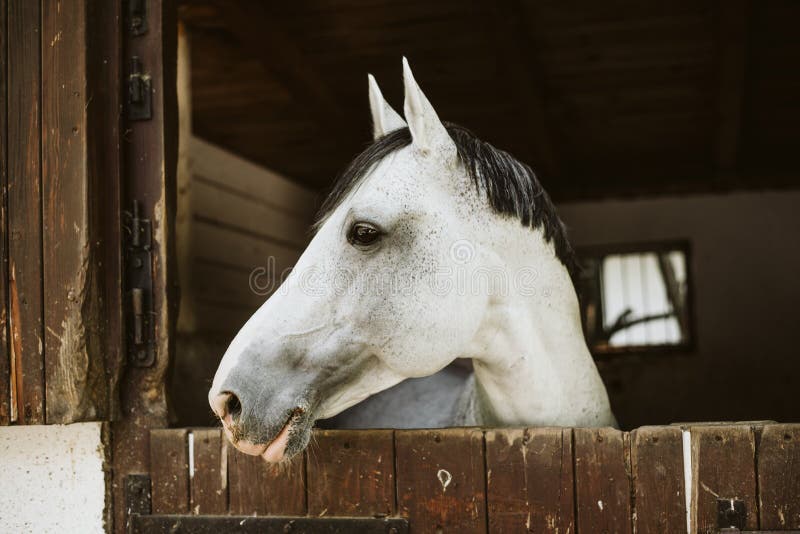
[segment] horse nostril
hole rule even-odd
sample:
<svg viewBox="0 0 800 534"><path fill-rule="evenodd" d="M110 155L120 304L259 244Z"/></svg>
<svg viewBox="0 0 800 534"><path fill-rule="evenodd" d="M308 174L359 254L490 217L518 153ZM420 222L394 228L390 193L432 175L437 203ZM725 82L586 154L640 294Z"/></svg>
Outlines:
<svg viewBox="0 0 800 534"><path fill-rule="evenodd" d="M229 414L234 421L237 420L241 412L241 405L240 401L236 395L232 393L230 393L226 403L226 413Z"/></svg>

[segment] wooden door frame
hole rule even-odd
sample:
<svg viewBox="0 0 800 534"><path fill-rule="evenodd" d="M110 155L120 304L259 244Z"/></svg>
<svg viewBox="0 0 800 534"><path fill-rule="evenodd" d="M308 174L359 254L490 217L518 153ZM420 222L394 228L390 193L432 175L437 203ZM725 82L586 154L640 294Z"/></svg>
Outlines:
<svg viewBox="0 0 800 534"><path fill-rule="evenodd" d="M141 217L150 219L152 227L152 268L153 278L152 303L155 347L155 358L150 366L136 366L127 361L120 383L120 416L111 423L111 441L113 481L109 502L113 508L113 526L108 530L119 533L125 532L125 479L130 474L147 472L149 465L149 429L167 427L168 417L166 390L167 373L172 359L178 300L175 261L174 227L176 206L176 174L178 149L176 80L177 70L177 10L175 0L147 0L146 4L145 29L133 30L127 2L123 11L121 34L122 80L129 80L132 59L136 57L149 81L152 115L148 120L132 120L124 114L121 141L124 181L121 196L124 215L137 200ZM126 353L125 335L120 335L121 352ZM126 309L126 297L122 298L121 309Z"/></svg>

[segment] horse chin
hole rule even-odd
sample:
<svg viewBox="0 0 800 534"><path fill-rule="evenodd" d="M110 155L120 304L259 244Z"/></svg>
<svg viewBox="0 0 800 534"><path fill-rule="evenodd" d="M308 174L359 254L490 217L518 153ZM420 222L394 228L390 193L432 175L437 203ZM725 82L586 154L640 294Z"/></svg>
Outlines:
<svg viewBox="0 0 800 534"><path fill-rule="evenodd" d="M269 463L283 463L289 461L304 450L309 443L313 425L313 421L304 413L297 416L293 416L279 433L266 447L264 451L261 455L263 459Z"/></svg>
<svg viewBox="0 0 800 534"><path fill-rule="evenodd" d="M314 420L307 411L301 408L296 408L288 414L284 424L272 438L248 438L246 430L227 420L223 420L223 428L227 437L237 450L248 455L261 456L267 463L280 463L287 462L303 451L309 442Z"/></svg>

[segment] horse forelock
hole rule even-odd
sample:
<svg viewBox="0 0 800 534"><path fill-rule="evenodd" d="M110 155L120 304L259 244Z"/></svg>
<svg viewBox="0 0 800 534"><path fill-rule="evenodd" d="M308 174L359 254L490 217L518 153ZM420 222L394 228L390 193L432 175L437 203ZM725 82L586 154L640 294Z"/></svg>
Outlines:
<svg viewBox="0 0 800 534"><path fill-rule="evenodd" d="M456 146L459 158L477 189L486 196L492 209L497 213L516 217L524 225L534 229L541 229L546 241L553 243L557 257L565 265L574 283L579 272L577 260L567 237L566 229L559 217L556 208L531 167L519 161L510 154L481 140L466 128L450 123L444 123ZM393 131L379 138L353 159L336 181L331 191L324 201L318 213L314 228L317 229L364 179L375 166L388 155L411 144L412 140L409 128L405 127Z"/></svg>

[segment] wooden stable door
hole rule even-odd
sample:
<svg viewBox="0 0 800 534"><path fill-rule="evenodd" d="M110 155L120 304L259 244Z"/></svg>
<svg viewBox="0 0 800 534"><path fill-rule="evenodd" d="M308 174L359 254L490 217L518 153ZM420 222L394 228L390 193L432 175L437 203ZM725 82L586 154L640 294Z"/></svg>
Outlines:
<svg viewBox="0 0 800 534"><path fill-rule="evenodd" d="M0 97L3 101L0 116L0 178L4 199L0 222L2 266L0 285L0 424L43 424L108 419L116 410L115 395L122 359L120 347L121 280L120 201L120 139L121 73L119 33L113 22L119 9L115 2L91 2L87 0L0 0L0 17L4 31L0 33Z"/></svg>
<svg viewBox="0 0 800 534"><path fill-rule="evenodd" d="M166 426L165 380L176 302L171 257L177 151L175 80L176 6L170 1L0 0L0 207L0 425L69 423L79 421L111 421L113 470L115 478L147 468L147 428ZM121 502L119 490L113 496Z"/></svg>
<svg viewBox="0 0 800 534"><path fill-rule="evenodd" d="M0 0L0 17L7 32L0 32L0 95L4 112L0 115L0 169L5 197L0 214L2 269L0 276L0 424L66 423L90 420L115 420L130 412L149 415L162 426L167 419L163 390L174 304L169 257L177 151L174 54L175 22L174 6L156 1L123 3L82 0ZM130 380L122 386L123 371Z"/></svg>

